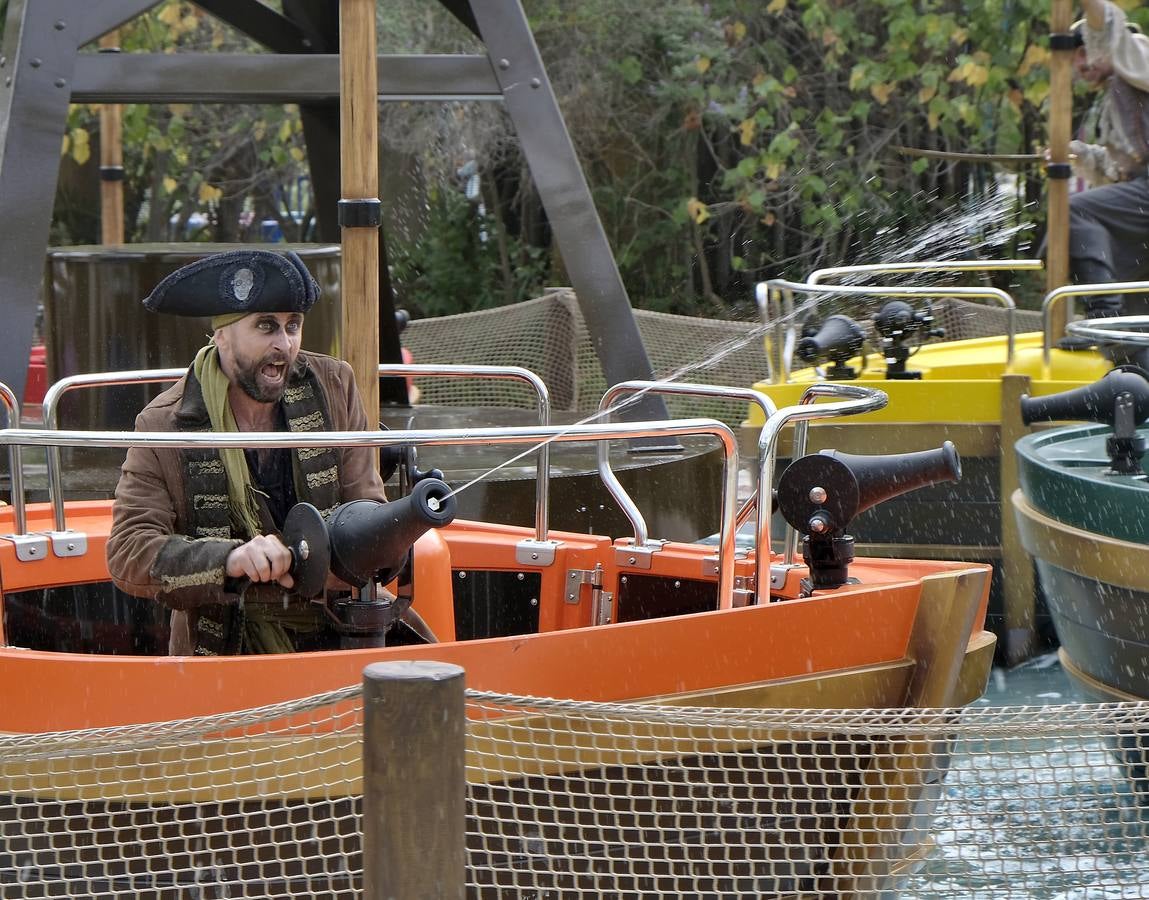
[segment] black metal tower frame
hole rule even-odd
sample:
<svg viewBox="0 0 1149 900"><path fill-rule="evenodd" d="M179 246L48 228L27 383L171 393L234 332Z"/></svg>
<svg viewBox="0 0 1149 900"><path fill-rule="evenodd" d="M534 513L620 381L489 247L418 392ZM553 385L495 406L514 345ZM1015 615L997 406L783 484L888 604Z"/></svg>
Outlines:
<svg viewBox="0 0 1149 900"><path fill-rule="evenodd" d="M0 58L0 303L6 322L0 345L0 379L22 397L58 177L60 144L70 103L297 103L300 108L317 205L320 239L338 242L337 203L340 194L338 4L332 0L283 0L283 15L257 0L194 0L195 4L273 52L254 54L194 53L80 53L82 48L158 4L161 0L11 0ZM443 6L482 41L486 55L382 55L378 62L380 99L487 99L503 101L515 128L608 383L651 378L651 368L621 278L528 23L518 0L440 0ZM385 253L381 253L381 358L400 360ZM627 414L627 418L666 418L662 398L650 397Z"/></svg>

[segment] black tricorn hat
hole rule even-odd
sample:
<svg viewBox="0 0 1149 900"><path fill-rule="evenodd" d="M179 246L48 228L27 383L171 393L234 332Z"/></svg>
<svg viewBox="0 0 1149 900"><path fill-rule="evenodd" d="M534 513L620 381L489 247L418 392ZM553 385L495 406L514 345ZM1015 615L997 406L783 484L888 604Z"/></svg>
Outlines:
<svg viewBox="0 0 1149 900"><path fill-rule="evenodd" d="M289 251L281 253L255 249L230 251L209 256L186 265L166 276L143 301L143 306L152 311L177 315L206 317L263 312L307 312L320 297L319 286L296 253Z"/></svg>

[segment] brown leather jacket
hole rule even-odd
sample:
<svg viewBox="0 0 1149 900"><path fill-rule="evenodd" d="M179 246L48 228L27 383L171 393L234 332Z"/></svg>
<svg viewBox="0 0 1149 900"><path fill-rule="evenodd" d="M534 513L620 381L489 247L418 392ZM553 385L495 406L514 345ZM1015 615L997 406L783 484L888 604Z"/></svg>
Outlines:
<svg viewBox="0 0 1149 900"><path fill-rule="evenodd" d="M189 509L179 449L136 447L128 451L115 492L112 527L107 546L108 569L114 583L129 594L158 600L173 608L170 651L174 656L192 653L195 609L203 605L238 601L238 596L227 591L223 566L230 551L243 542L233 539L188 537ZM349 364L332 357L301 351L288 386L298 384L308 368L314 372L323 391L332 431L368 430L368 421ZM136 431L161 432L180 430L178 423L208 419L197 384L187 391L188 375L157 397L137 416ZM385 499L375 448L347 448L339 451L339 503L357 499ZM246 591L246 601L282 599L283 588L267 585ZM264 509L265 531L275 532Z"/></svg>

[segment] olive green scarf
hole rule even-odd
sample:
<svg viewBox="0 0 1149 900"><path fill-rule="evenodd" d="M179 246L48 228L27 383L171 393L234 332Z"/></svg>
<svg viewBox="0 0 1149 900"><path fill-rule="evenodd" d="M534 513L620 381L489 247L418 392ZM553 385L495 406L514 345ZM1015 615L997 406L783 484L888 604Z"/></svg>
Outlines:
<svg viewBox="0 0 1149 900"><path fill-rule="evenodd" d="M262 534L256 488L252 482L244 451L238 448L224 448L219 451L227 476L230 514L234 528L249 539ZM218 349L214 343L209 343L199 351L193 363L193 372L200 385L213 432L236 433L239 429L228 401L229 380L220 367Z"/></svg>

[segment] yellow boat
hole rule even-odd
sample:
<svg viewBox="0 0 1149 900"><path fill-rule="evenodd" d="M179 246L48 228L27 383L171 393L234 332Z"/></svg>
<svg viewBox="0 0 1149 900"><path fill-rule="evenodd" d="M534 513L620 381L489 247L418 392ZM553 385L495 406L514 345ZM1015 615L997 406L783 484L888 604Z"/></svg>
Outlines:
<svg viewBox="0 0 1149 900"><path fill-rule="evenodd" d="M1042 625L1032 564L1020 543L1008 500L1018 485L1012 445L1030 429L1020 421L1018 398L1056 393L1095 382L1113 365L1097 350L1065 351L1055 346L1055 321L1072 298L1086 294L1149 291L1145 283L1066 286L1050 292L1043 300L1040 330L1014 334L1019 314L1010 295L993 287L921 287L824 283L838 278L1038 268L1039 260L1015 261L937 262L842 267L815 271L806 282L768 281L758 286L759 303L772 325L767 342L773 378L753 385L780 406L795 404L810 385L829 376L857 386L879 387L891 397L886 408L849 419L813 423L807 449L835 448L853 453L916 451L949 439L962 448L965 473L961 487L951 490L940 486L858 517L854 534L866 555L981 560L995 565L991 620L1006 662L1021 662L1038 648ZM893 327L875 328L870 335L837 315L828 332L798 335L798 312L816 312L823 297L877 305L900 300L903 319ZM939 300L961 307L966 318L999 316L1005 333L928 343L934 319L929 305ZM743 433L747 442L761 425L759 411L752 408ZM792 371L794 356L824 360L829 368L811 364ZM795 306L795 297L813 298L806 306ZM1000 311L970 301L997 305Z"/></svg>

